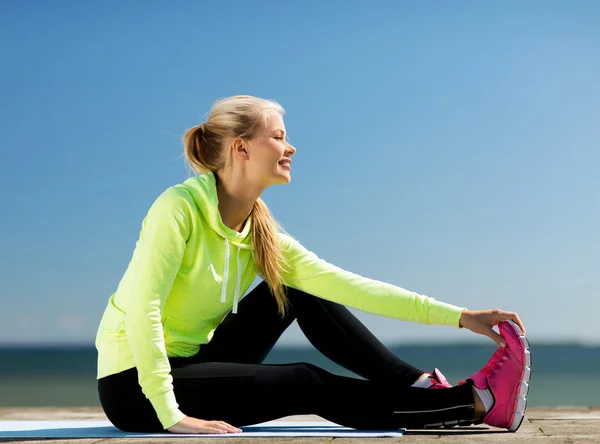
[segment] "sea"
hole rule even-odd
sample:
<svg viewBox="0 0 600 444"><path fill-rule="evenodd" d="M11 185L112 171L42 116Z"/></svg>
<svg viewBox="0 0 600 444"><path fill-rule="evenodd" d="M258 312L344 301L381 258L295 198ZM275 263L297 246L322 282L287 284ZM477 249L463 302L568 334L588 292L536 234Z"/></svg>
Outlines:
<svg viewBox="0 0 600 444"><path fill-rule="evenodd" d="M99 406L96 382L96 349L92 346L24 346L0 346L0 407L79 406ZM600 347L566 343L562 344L531 344L532 359L530 389L528 406L600 406ZM425 371L441 370L452 384L456 384L483 366L494 352L494 345L472 344L420 345L402 345L389 348L400 358ZM276 345L264 363L310 362L336 374L353 377L360 377L334 363L312 347L288 347Z"/></svg>

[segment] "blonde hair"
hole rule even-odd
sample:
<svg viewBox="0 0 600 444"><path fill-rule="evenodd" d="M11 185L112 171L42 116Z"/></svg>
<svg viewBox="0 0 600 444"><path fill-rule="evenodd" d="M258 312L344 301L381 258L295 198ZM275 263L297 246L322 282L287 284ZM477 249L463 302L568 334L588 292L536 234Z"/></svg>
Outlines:
<svg viewBox="0 0 600 444"><path fill-rule="evenodd" d="M198 174L220 171L226 164L228 155L225 143L232 138L241 138L250 140L264 129L264 110L273 110L284 116L285 110L275 101L244 95L238 95L219 100L213 105L205 122L187 130L183 137L185 159L193 170ZM266 281L277 303L280 314L284 316L288 303L282 277L284 263L278 235L281 227L273 217L264 201L260 197L254 204L251 212L252 222L252 251L258 274Z"/></svg>

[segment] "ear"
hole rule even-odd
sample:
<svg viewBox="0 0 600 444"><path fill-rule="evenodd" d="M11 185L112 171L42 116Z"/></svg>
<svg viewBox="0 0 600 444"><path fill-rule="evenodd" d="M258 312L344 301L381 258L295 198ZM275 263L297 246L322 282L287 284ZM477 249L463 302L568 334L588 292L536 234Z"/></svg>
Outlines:
<svg viewBox="0 0 600 444"><path fill-rule="evenodd" d="M249 160L249 156L247 142L240 138L235 138L237 139L234 139L231 146L233 155L238 156L239 156L245 160Z"/></svg>

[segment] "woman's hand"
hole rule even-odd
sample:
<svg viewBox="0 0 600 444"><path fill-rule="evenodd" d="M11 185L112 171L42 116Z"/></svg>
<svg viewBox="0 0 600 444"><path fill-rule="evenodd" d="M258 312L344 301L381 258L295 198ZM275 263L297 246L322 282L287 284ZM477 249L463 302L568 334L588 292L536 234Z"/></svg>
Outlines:
<svg viewBox="0 0 600 444"><path fill-rule="evenodd" d="M513 312L509 312L497 309L493 310L480 310L476 311L464 310L461 314L459 323L460 327L466 328L476 333L484 335L489 337L501 347L505 347L506 345L501 335L495 332L492 327L499 324L501 321L510 320L514 321L520 328L525 335L525 329L518 315Z"/></svg>
<svg viewBox="0 0 600 444"><path fill-rule="evenodd" d="M188 416L186 416L178 423L168 429L169 432L179 434L215 434L238 433L242 432L242 430L232 426L222 421L211 421L203 420Z"/></svg>

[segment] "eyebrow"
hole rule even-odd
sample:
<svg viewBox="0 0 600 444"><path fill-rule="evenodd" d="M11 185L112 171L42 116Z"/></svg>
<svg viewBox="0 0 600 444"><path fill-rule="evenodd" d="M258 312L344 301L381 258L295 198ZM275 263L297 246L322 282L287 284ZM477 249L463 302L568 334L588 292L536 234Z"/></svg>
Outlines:
<svg viewBox="0 0 600 444"><path fill-rule="evenodd" d="M283 134L285 134L285 131L281 129L276 129L272 131L277 132L277 131L281 132Z"/></svg>

